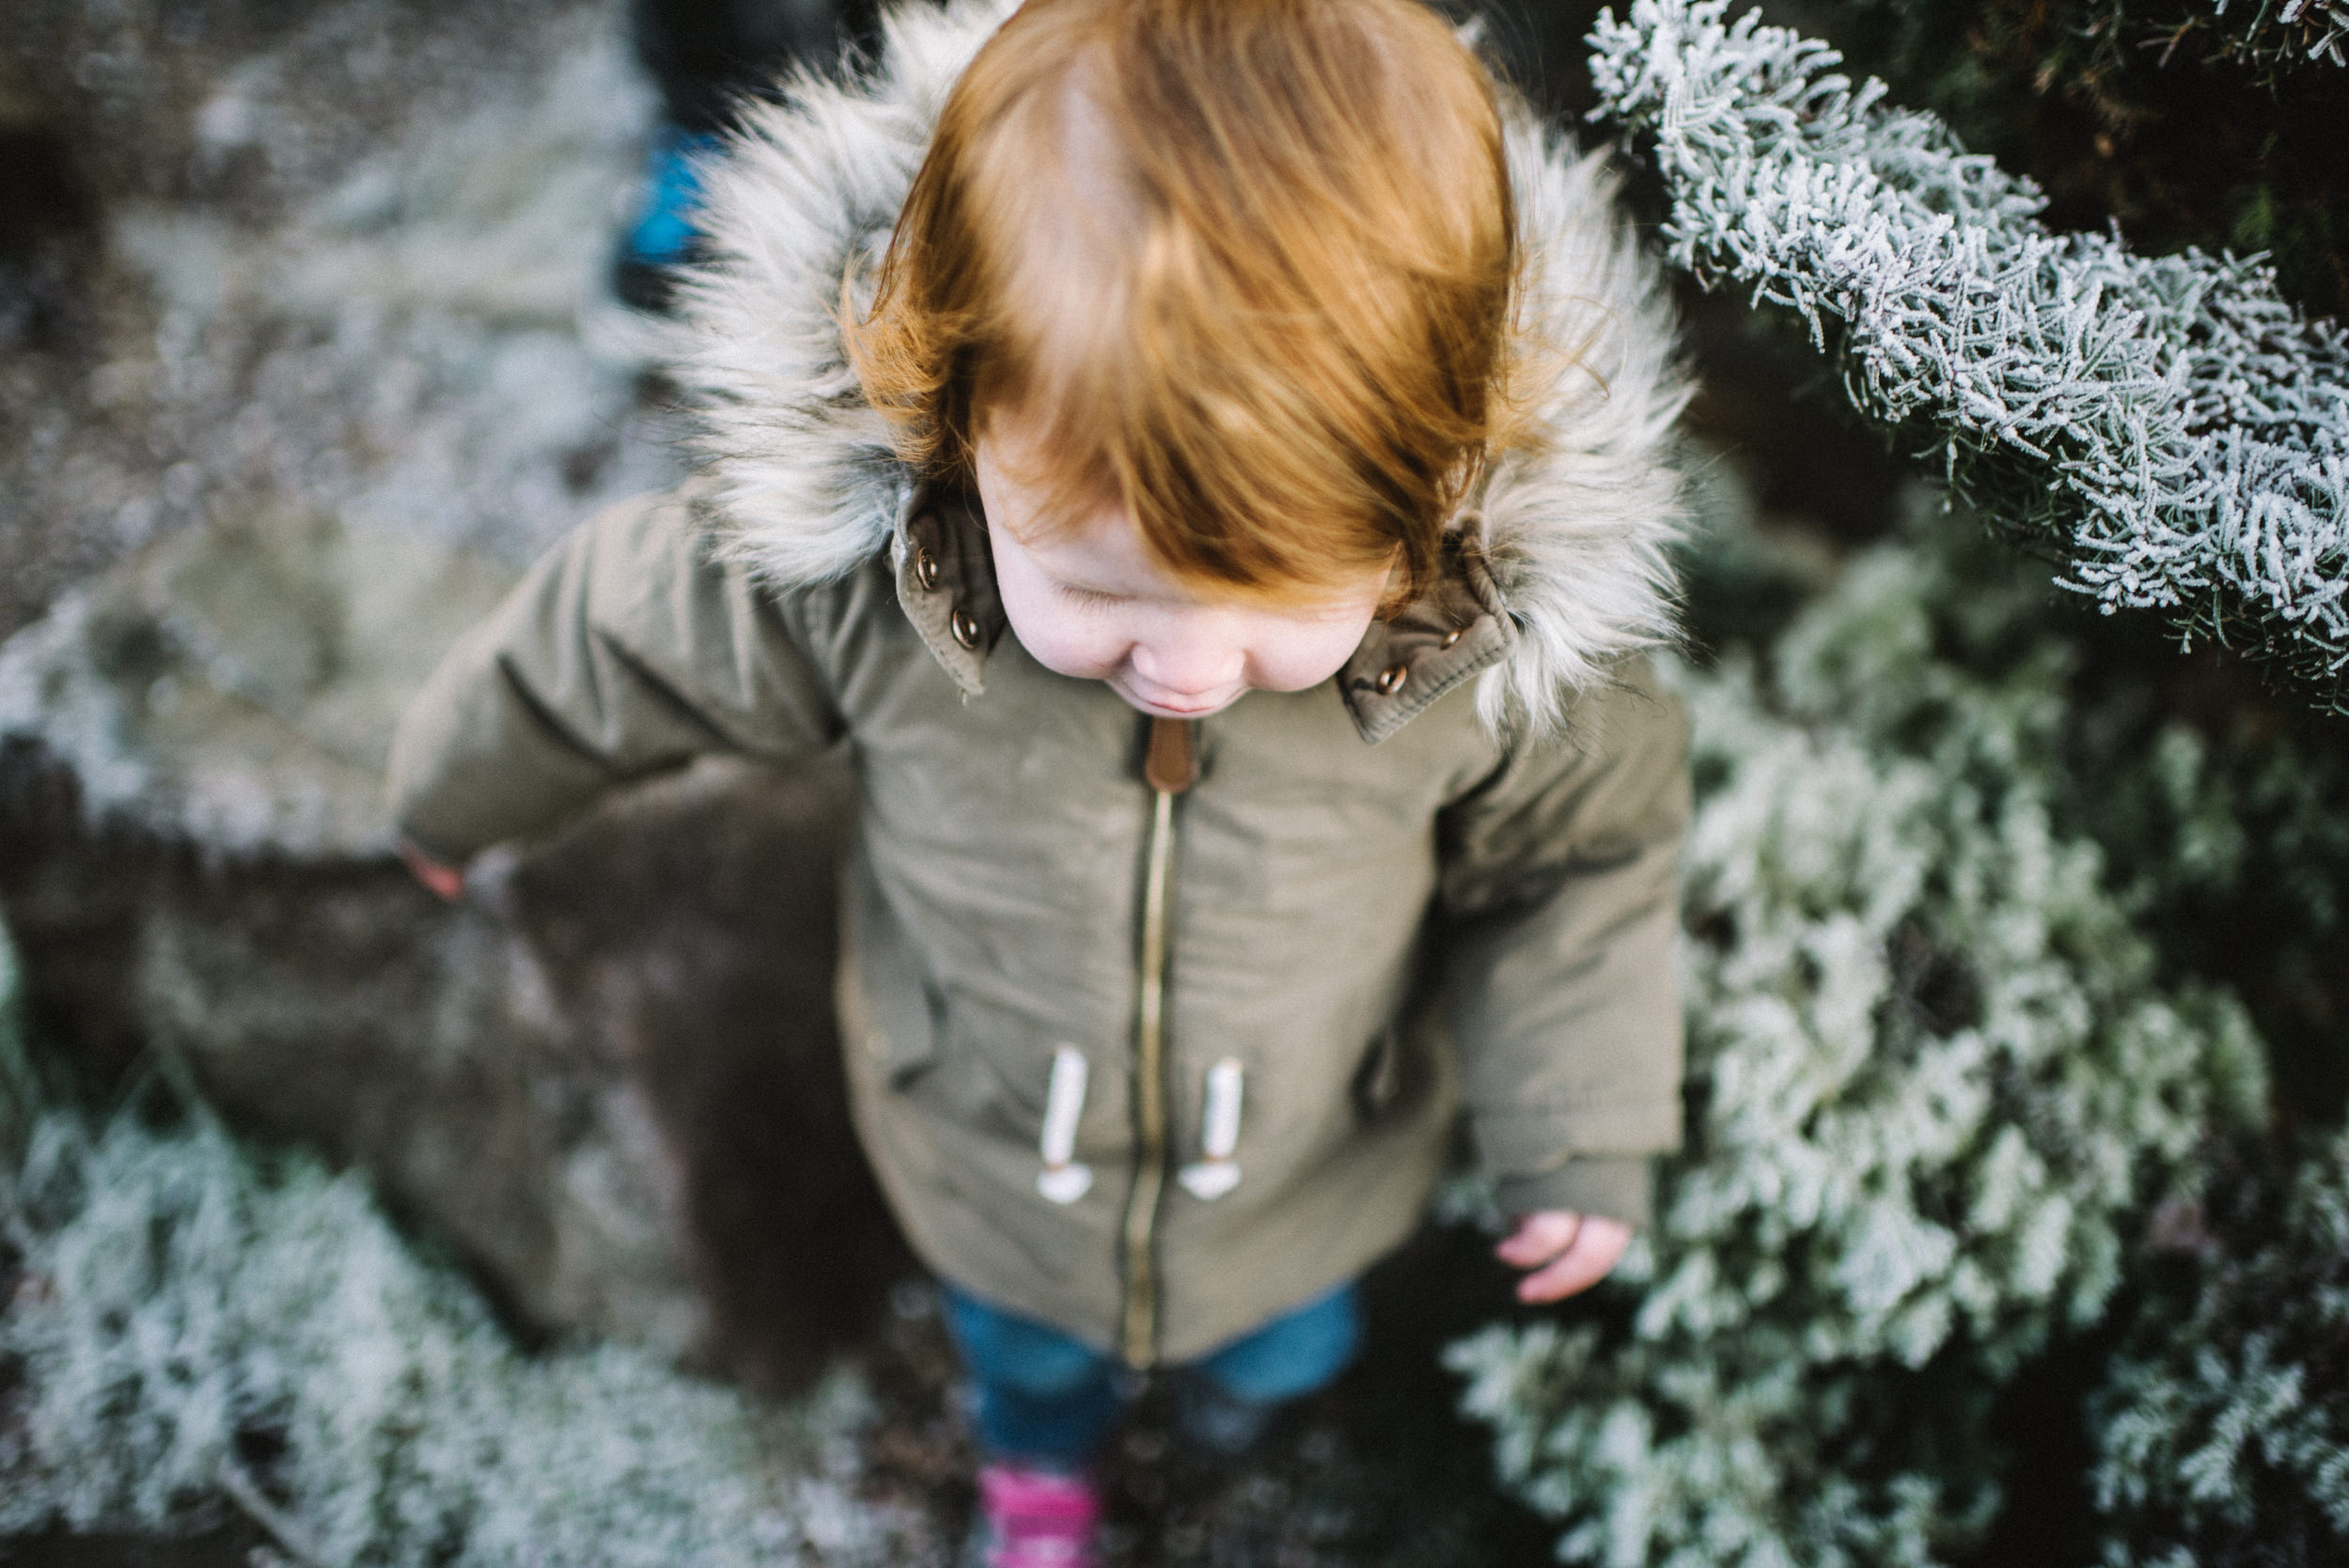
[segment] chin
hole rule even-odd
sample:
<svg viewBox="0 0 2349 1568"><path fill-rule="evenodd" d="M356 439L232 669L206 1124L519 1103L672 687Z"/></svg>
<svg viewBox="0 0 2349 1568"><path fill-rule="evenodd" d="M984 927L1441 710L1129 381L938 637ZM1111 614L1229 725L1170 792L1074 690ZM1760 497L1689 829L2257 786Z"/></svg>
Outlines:
<svg viewBox="0 0 2349 1568"><path fill-rule="evenodd" d="M1198 719L1225 711L1245 694L1245 688L1227 695L1174 703L1152 700L1136 694L1120 682L1111 681L1112 689L1131 706L1151 716L1176 719Z"/></svg>

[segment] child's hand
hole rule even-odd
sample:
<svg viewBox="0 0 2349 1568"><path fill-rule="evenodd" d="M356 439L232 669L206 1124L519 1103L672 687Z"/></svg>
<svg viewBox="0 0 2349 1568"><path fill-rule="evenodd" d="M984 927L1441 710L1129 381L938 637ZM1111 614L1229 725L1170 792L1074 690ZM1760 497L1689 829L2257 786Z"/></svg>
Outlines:
<svg viewBox="0 0 2349 1568"><path fill-rule="evenodd" d="M1514 1231L1496 1247L1496 1256L1507 1264L1523 1269L1538 1269L1517 1283L1517 1298L1527 1303L1555 1302L1590 1287L1609 1273L1629 1245L1632 1230L1619 1221L1565 1211L1540 1211L1523 1215Z"/></svg>
<svg viewBox="0 0 2349 1568"><path fill-rule="evenodd" d="M465 886L465 873L462 868L454 867L431 859L415 845L403 839L399 846L399 855L419 882L444 901L454 902L462 899Z"/></svg>

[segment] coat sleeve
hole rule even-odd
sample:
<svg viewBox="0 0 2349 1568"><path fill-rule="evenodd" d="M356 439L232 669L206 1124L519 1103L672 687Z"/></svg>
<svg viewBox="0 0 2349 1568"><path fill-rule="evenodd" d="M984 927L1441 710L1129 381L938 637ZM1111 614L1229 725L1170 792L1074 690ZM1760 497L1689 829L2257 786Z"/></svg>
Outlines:
<svg viewBox="0 0 2349 1568"><path fill-rule="evenodd" d="M1675 965L1678 853L1690 813L1684 712L1640 660L1624 665L1618 683L1583 698L1559 740L1523 745L1445 815L1441 894L1447 1015L1461 1062L1464 1098L1477 1153L1511 1213L1566 1208L1642 1225L1650 1219L1650 1157L1680 1144L1683 1025Z"/></svg>
<svg viewBox="0 0 2349 1568"><path fill-rule="evenodd" d="M680 766L703 753L724 752L779 761L819 751L840 734L843 725L781 604L742 567L711 559L693 500L674 494L623 503L593 518L530 570L491 618L458 641L405 711L392 750L386 792L399 830L430 855L459 865L488 845L550 829L614 784Z"/></svg>

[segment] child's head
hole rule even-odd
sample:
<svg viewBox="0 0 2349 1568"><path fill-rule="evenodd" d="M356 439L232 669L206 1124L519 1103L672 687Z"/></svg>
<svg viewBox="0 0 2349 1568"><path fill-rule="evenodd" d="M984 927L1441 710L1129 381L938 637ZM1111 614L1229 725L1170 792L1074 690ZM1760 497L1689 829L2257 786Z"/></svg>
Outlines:
<svg viewBox="0 0 2349 1568"><path fill-rule="evenodd" d="M932 477L979 484L997 520L1036 546L1124 520L1149 570L1198 600L1292 607L1354 601L1367 580L1405 596L1433 578L1445 523L1500 435L1516 254L1501 128L1488 78L1444 22L1417 0L1028 0L955 84L902 212L869 313L845 326L867 396L896 423L904 455ZM1017 483L1023 515L997 519L994 494Z"/></svg>

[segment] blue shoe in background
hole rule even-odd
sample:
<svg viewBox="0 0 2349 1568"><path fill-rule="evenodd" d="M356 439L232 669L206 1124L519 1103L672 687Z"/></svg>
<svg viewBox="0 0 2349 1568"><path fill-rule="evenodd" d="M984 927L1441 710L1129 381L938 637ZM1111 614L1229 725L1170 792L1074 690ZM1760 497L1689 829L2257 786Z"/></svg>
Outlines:
<svg viewBox="0 0 2349 1568"><path fill-rule="evenodd" d="M644 198L635 221L620 239L614 263L614 289L622 302L639 309L665 313L673 304L676 267L697 258L701 238L696 216L701 195L698 162L717 151L721 138L710 133L688 133L668 125L656 133L649 149Z"/></svg>

